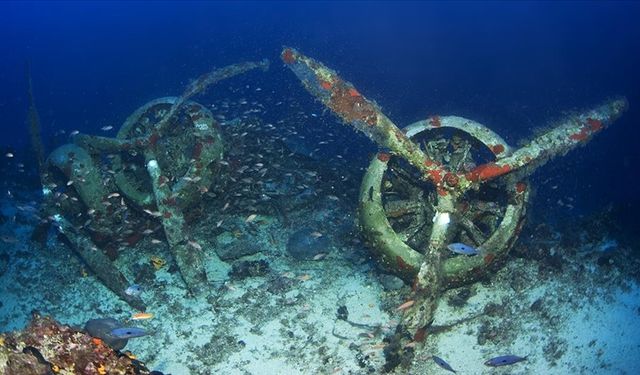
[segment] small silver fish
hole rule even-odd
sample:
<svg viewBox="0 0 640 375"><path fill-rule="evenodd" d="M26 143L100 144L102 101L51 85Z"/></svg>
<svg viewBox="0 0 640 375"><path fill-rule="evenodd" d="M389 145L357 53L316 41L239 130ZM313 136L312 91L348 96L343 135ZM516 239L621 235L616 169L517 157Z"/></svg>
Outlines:
<svg viewBox="0 0 640 375"><path fill-rule="evenodd" d="M443 359L437 356L433 355L432 358L435 363L442 368L446 370L451 372L456 373L456 371Z"/></svg>
<svg viewBox="0 0 640 375"><path fill-rule="evenodd" d="M508 365L514 364L521 361L525 361L528 357L522 357L514 355L502 355L504 356L500 356L492 358L486 361L484 364L488 366L495 367L503 366Z"/></svg>
<svg viewBox="0 0 640 375"><path fill-rule="evenodd" d="M142 288L141 286L137 284L133 284L126 288L124 292L125 292L126 295L133 296L135 297L140 295L142 292Z"/></svg>
<svg viewBox="0 0 640 375"><path fill-rule="evenodd" d="M478 254L478 250L468 245L461 243L452 243L448 245L447 244L447 248L453 252L459 254L466 255L470 256Z"/></svg>

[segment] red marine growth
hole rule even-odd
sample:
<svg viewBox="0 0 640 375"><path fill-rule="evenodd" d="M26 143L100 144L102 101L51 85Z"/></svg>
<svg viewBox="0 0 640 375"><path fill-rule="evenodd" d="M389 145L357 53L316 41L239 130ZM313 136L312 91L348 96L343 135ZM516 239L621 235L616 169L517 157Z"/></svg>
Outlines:
<svg viewBox="0 0 640 375"><path fill-rule="evenodd" d="M381 152L377 154L377 159L383 162L388 162L390 159L391 155L387 153Z"/></svg>
<svg viewBox="0 0 640 375"><path fill-rule="evenodd" d="M496 144L496 145L491 146L491 149L495 156L496 155L501 154L503 151L504 153L505 148L504 146L500 144Z"/></svg>
<svg viewBox="0 0 640 375"><path fill-rule="evenodd" d="M327 105L330 108L348 122L361 121L372 126L377 124L377 114L376 110L371 103L367 102L355 88L349 86L343 81L337 80L333 83L332 90L332 94Z"/></svg>
<svg viewBox="0 0 640 375"><path fill-rule="evenodd" d="M444 179L445 183L449 186L453 187L458 185L459 181L458 177L453 173L449 172L445 174Z"/></svg>
<svg viewBox="0 0 640 375"><path fill-rule="evenodd" d="M159 134L154 132L155 133L152 133L148 140L149 145L154 146L156 145L158 140L159 140Z"/></svg>
<svg viewBox="0 0 640 375"><path fill-rule="evenodd" d="M320 85L323 89L328 90L330 90L332 86L330 82L322 80L321 82L320 80Z"/></svg>
<svg viewBox="0 0 640 375"><path fill-rule="evenodd" d="M296 59L292 51L292 50L287 48L287 49L284 50L281 56L282 59L286 64L290 64L294 63Z"/></svg>
<svg viewBox="0 0 640 375"><path fill-rule="evenodd" d="M439 116L438 115L434 115L429 119L429 123L434 127L440 127L441 125L441 120Z"/></svg>
<svg viewBox="0 0 640 375"><path fill-rule="evenodd" d="M603 125L601 121L593 118L588 118L585 125L581 127L579 132L570 135L569 137L570 139L578 142L587 140L589 136L596 132L597 132L603 128Z"/></svg>
<svg viewBox="0 0 640 375"><path fill-rule="evenodd" d="M201 155L203 146L203 144L199 142L197 142L194 146L192 157L194 159L199 159Z"/></svg>
<svg viewBox="0 0 640 375"><path fill-rule="evenodd" d="M506 164L502 166L495 163L488 163L479 166L474 169L466 174L467 179L474 182L481 181L489 180L507 173L511 171L511 167Z"/></svg>

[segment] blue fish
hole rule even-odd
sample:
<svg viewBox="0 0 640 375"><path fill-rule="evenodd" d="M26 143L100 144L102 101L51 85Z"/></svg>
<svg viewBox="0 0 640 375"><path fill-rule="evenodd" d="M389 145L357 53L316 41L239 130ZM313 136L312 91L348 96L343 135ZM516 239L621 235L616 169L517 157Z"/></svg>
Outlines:
<svg viewBox="0 0 640 375"><path fill-rule="evenodd" d="M525 361L528 357L522 357L514 355L505 355L496 357L490 359L485 362L485 365L489 366L496 367L514 364L521 361Z"/></svg>
<svg viewBox="0 0 640 375"><path fill-rule="evenodd" d="M433 354L432 358L435 363L442 368L451 372L456 373L456 372L446 361L441 358L434 355Z"/></svg>
<svg viewBox="0 0 640 375"><path fill-rule="evenodd" d="M135 327L121 327L123 328L118 328L111 331L111 335L121 339L126 339L140 337L148 335L147 331L141 328Z"/></svg>
<svg viewBox="0 0 640 375"><path fill-rule="evenodd" d="M459 254L471 256L476 255L478 254L478 250L468 245L461 243L452 243L448 245L447 244L447 248L453 252Z"/></svg>

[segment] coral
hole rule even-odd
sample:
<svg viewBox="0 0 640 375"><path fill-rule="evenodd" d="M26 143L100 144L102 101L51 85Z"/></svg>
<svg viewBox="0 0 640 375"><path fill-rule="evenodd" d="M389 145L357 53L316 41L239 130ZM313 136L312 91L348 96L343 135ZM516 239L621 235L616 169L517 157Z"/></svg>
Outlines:
<svg viewBox="0 0 640 375"><path fill-rule="evenodd" d="M57 322L49 317L43 317L34 312L32 320L25 330L0 336L0 373L7 374L49 374L53 373L64 374L150 374L149 370L140 362L113 350L101 340L96 340L87 334Z"/></svg>

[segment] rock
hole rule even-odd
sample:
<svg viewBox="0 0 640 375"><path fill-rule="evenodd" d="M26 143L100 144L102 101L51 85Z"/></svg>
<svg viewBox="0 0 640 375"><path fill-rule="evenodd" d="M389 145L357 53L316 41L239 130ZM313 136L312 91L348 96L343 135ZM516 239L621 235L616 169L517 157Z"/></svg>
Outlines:
<svg viewBox="0 0 640 375"><path fill-rule="evenodd" d="M543 306L543 300L540 298L537 299L537 300L533 302L530 306L530 310L533 312L538 312L542 310Z"/></svg>
<svg viewBox="0 0 640 375"><path fill-rule="evenodd" d="M295 258L301 260L312 260L317 255L321 253L326 253L329 251L330 241L326 235L316 236L317 230L309 227L303 227L303 228L293 233L289 238L286 249L289 254Z"/></svg>
<svg viewBox="0 0 640 375"><path fill-rule="evenodd" d="M382 274L378 277L381 284L386 291L392 291L401 289L404 285L404 284L403 280L393 275L387 274Z"/></svg>
<svg viewBox="0 0 640 375"><path fill-rule="evenodd" d="M469 288L461 288L450 296L448 300L448 304L453 307L461 308L461 307L465 306L469 298L473 296L472 290Z"/></svg>
<svg viewBox="0 0 640 375"><path fill-rule="evenodd" d="M238 259L242 257L255 254L263 251L264 250L257 241L254 237L253 239L243 240L237 240L229 244L222 245L218 242L219 246L216 248L216 252L220 258L225 261Z"/></svg>
<svg viewBox="0 0 640 375"><path fill-rule="evenodd" d="M256 261L243 261L239 263L233 264L232 269L229 274L230 277L234 279L242 279L250 277L264 276L270 272L270 270L268 262L264 260L258 260Z"/></svg>

